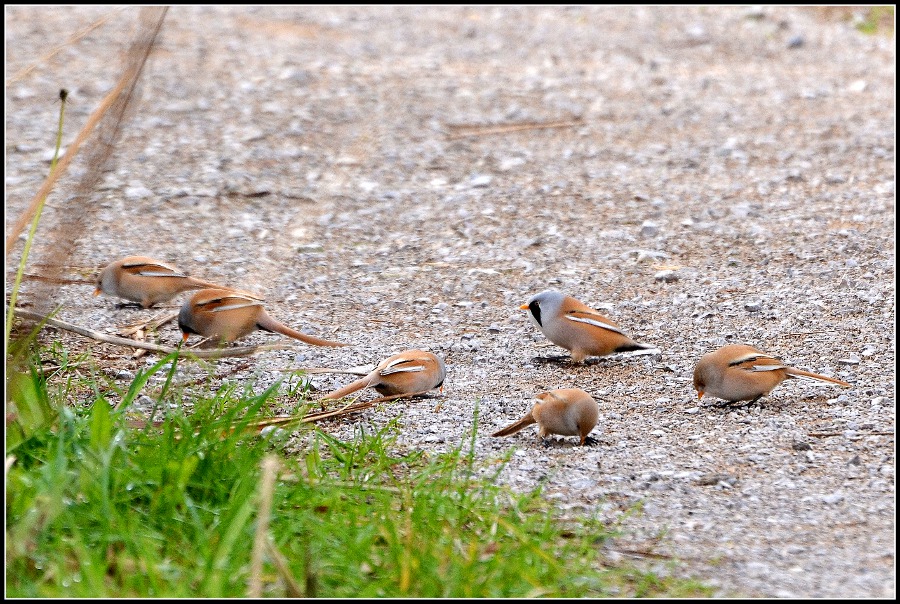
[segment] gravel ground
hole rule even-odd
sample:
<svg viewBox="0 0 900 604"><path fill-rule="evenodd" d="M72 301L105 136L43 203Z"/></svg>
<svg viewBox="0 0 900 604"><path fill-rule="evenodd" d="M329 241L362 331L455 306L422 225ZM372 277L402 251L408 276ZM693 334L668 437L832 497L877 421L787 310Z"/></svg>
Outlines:
<svg viewBox="0 0 900 604"><path fill-rule="evenodd" d="M836 11L814 8L380 7L171 8L113 167L90 200L95 213L70 264L82 277L124 254L143 254L174 262L192 275L263 292L271 315L310 333L355 344L342 350L308 347L219 362L218 371L267 386L293 367L370 365L404 348L427 348L446 357L449 372L438 410L435 399L395 403L323 427L342 438L400 417L399 448L447 451L470 433L477 408L477 455L491 461L515 449L500 479L523 491L539 485L563 510L595 511L623 528L609 556L635 550L661 554L641 562L716 585L720 596L853 598L895 596L894 38L860 33ZM64 144L69 142L120 74L118 57L134 26L137 9L7 7L6 208L15 217L41 185L51 156L61 86L71 93ZM550 286L604 311L638 341L659 346L659 353L594 359L583 366L534 360L558 354L517 306ZM799 379L784 384L758 403L734 410L698 403L689 379L699 356L729 342L746 342L802 368L851 381L851 390ZM562 387L584 388L600 402L599 445L580 448L569 437L541 447L532 429L498 440L488 434L520 417L540 390ZM113 333L119 325L155 314L91 297L88 285L68 285L52 292L65 320ZM77 163L50 199L42 225L67 221L67 189L84 168ZM91 343L123 382L149 359L130 360L119 348ZM350 375L314 375L319 391L346 384ZM38 307L45 295L29 280L22 299ZM33 260L47 256L53 239L39 235ZM76 350L88 343L77 336L49 332ZM171 323L160 330L161 341L172 345L180 335ZM73 42L67 38L105 17L106 21ZM259 331L241 343L278 341ZM487 126L523 125L523 129L492 133Z"/></svg>

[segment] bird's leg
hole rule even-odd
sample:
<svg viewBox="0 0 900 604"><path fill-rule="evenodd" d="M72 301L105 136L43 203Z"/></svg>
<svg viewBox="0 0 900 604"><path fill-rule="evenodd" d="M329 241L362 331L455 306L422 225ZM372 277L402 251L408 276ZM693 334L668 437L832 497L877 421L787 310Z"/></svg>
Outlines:
<svg viewBox="0 0 900 604"><path fill-rule="evenodd" d="M747 401L725 401L716 405L716 406L721 408L724 407L736 409L747 407L757 402L763 396L762 394L757 396L751 400Z"/></svg>

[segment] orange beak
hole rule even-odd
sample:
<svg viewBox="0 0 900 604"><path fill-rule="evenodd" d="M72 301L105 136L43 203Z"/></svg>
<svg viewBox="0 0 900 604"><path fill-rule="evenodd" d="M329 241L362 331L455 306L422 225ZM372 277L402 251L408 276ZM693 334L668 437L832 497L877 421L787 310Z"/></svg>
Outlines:
<svg viewBox="0 0 900 604"><path fill-rule="evenodd" d="M529 306L526 304L524 304L519 307L519 308L523 310L528 310Z"/></svg>
<svg viewBox="0 0 900 604"><path fill-rule="evenodd" d="M94 296L98 296L102 291L98 286L93 293Z"/></svg>
<svg viewBox="0 0 900 604"><path fill-rule="evenodd" d="M704 392L702 391L698 391L698 400L701 400L704 394Z"/></svg>
<svg viewBox="0 0 900 604"><path fill-rule="evenodd" d="M185 343L189 337L189 333L185 332L184 331L182 339L182 343Z"/></svg>

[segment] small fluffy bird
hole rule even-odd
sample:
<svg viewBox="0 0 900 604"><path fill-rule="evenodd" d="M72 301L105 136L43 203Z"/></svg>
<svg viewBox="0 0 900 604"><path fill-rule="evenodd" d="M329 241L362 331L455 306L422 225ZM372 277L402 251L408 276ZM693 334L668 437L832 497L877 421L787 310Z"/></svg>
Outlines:
<svg viewBox="0 0 900 604"><path fill-rule="evenodd" d="M212 339L218 342L229 343L247 335L257 329L282 334L312 345L337 347L348 345L306 335L284 325L267 314L263 307L262 301L251 296L220 288L199 290L181 306L177 322L183 334L183 341L187 340L190 334L195 334Z"/></svg>
<svg viewBox="0 0 900 604"><path fill-rule="evenodd" d="M784 365L778 357L772 356L746 345L726 345L718 350L704 355L697 364L694 371L693 384L701 400L705 393L730 402L747 400L753 402L768 393L786 379L798 377L810 378L849 387L849 383L833 378Z"/></svg>
<svg viewBox="0 0 900 604"><path fill-rule="evenodd" d="M139 304L144 308L149 308L158 303L168 301L180 293L187 291L220 286L188 276L175 267L151 258L140 256L129 256L106 265L99 274L94 295L105 294L122 298Z"/></svg>
<svg viewBox="0 0 900 604"><path fill-rule="evenodd" d="M599 407L596 401L585 391L575 388L544 391L536 396L537 401L529 412L520 420L492 434L495 438L513 434L534 423L538 424L540 439L544 440L550 433L565 436L580 436L580 445L593 444L597 441L587 436L597 423L599 415Z"/></svg>
<svg viewBox="0 0 900 604"><path fill-rule="evenodd" d="M422 393L442 386L446 375L445 365L442 359L433 353L421 350L413 349L389 357L381 362L372 372L346 386L325 395L322 399L336 400L367 387L371 387L384 396L390 396Z"/></svg>
<svg viewBox="0 0 900 604"><path fill-rule="evenodd" d="M572 297L555 290L547 290L533 296L521 309L527 310L530 319L544 334L551 342L568 350L574 363L580 363L588 356L604 356L616 353L655 348L655 347L636 342L622 332L614 322Z"/></svg>

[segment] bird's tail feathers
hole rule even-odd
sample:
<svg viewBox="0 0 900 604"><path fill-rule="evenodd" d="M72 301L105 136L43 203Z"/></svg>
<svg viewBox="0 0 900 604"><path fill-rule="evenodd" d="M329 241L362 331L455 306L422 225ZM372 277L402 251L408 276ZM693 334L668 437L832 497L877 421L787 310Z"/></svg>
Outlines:
<svg viewBox="0 0 900 604"><path fill-rule="evenodd" d="M498 437L507 436L518 432L530 425L536 423L536 422L530 410L525 417L514 423L492 434L491 437Z"/></svg>
<svg viewBox="0 0 900 604"><path fill-rule="evenodd" d="M260 301L264 301L264 297L249 291L245 290L221 285L195 278L185 276L185 284L190 287L184 288L189 290L212 289L224 290L256 300Z"/></svg>
<svg viewBox="0 0 900 604"><path fill-rule="evenodd" d="M791 367L786 367L785 370L787 374L793 377L802 377L814 379L840 385L844 387L851 387L851 384L844 381L819 374L809 372Z"/></svg>
<svg viewBox="0 0 900 604"><path fill-rule="evenodd" d="M312 345L321 346L341 347L348 345L343 343L322 339L299 332L284 325L263 312L257 321L257 326L261 329L282 334Z"/></svg>
<svg viewBox="0 0 900 604"><path fill-rule="evenodd" d="M357 391L365 388L371 385L377 377L377 374L371 373L339 389L324 395L321 400L329 399L330 400L337 400L349 395Z"/></svg>

